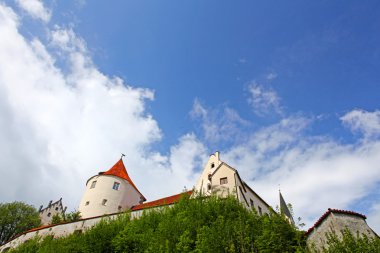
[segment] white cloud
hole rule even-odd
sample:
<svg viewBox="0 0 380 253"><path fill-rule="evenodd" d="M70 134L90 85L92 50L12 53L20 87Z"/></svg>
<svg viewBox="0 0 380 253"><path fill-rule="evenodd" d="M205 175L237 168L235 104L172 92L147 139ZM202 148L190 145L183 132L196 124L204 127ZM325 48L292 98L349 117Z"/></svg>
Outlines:
<svg viewBox="0 0 380 253"><path fill-rule="evenodd" d="M380 111L369 112L364 110L360 110L356 109L356 110L351 111L346 114L340 118L345 125L355 132L360 132L367 138L379 136L380 132Z"/></svg>
<svg viewBox="0 0 380 253"><path fill-rule="evenodd" d="M51 17L51 10L48 9L44 7L42 0L16 0L16 3L25 11L31 16L36 19L40 19L45 22L49 22L49 21Z"/></svg>
<svg viewBox="0 0 380 253"><path fill-rule="evenodd" d="M269 72L271 73L267 74L266 79L270 81L276 79L278 75L278 74L274 72Z"/></svg>
<svg viewBox="0 0 380 253"><path fill-rule="evenodd" d="M195 99L190 115L195 119L200 119L203 132L205 140L211 144L215 144L222 141L230 141L233 139L237 141L242 137L242 129L250 124L245 120L240 117L240 116L236 111L229 107L225 107L221 109L217 108L211 110L206 108L201 103L198 99Z"/></svg>
<svg viewBox="0 0 380 253"><path fill-rule="evenodd" d="M301 216L309 227L329 208L348 209L360 200L369 196L373 189L380 181L380 142L376 141L359 143L354 145L342 144L330 138L321 136L310 136L304 131L312 121L301 117L295 117L282 120L278 123L260 130L247 137L247 141L227 150L222 154L224 159L231 165L238 169L241 174L258 193L273 206L278 205L278 194L277 190L279 183L285 197L293 206L297 216ZM379 231L380 217L371 212L371 217L369 225ZM371 199L373 204L379 201Z"/></svg>
<svg viewBox="0 0 380 253"><path fill-rule="evenodd" d="M278 114L282 114L282 110L280 102L280 98L274 90L265 87L259 83L253 82L248 87L248 91L250 94L248 101L252 107L255 114L259 116L263 116L272 113Z"/></svg>
<svg viewBox="0 0 380 253"><path fill-rule="evenodd" d="M371 227L373 229L379 234L380 228L380 203L377 203L373 204L370 211L367 216L367 222Z"/></svg>
<svg viewBox="0 0 380 253"><path fill-rule="evenodd" d="M156 121L146 110L146 103L155 98L152 90L126 85L120 78L106 76L96 68L88 54L84 41L76 35L72 28L55 27L49 34L47 45L37 38L29 40L20 33L17 14L4 4L0 4L0 33L3 37L0 41L0 136L0 151L3 156L0 162L0 192L7 193L0 196L0 202L19 200L36 205L47 204L49 200L63 197L64 202L71 208L77 207L87 179L91 176L109 168L118 160L121 152L127 155L125 162L132 179L144 195L150 200L181 191L184 186L191 188L197 174L193 170L201 163L204 147L193 134L188 134L179 139L178 144L172 147L168 156L152 151L152 144L161 139L161 131ZM69 67L66 71L55 63L63 59Z"/></svg>

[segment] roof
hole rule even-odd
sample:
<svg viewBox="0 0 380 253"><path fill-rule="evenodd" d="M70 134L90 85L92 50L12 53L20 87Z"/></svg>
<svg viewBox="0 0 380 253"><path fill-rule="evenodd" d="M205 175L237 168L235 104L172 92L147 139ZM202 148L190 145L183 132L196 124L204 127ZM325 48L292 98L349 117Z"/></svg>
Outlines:
<svg viewBox="0 0 380 253"><path fill-rule="evenodd" d="M305 234L306 236L310 234L314 229L315 228L319 226L329 215L331 213L335 213L351 215L360 217L364 219L366 219L366 216L362 214L356 212L343 210L338 209L334 209L328 208L328 212L327 210L317 221L312 227L308 229L308 230Z"/></svg>
<svg viewBox="0 0 380 253"><path fill-rule="evenodd" d="M193 191L189 191L163 198L153 201L138 205L132 207L131 210L134 211L141 210L154 207L163 206L173 204L179 202L182 196L190 195L194 192Z"/></svg>
<svg viewBox="0 0 380 253"><path fill-rule="evenodd" d="M136 191L146 200L146 199L137 188L129 176L126 169L124 164L122 158L112 167L111 167L108 171L99 173L99 174L106 175L111 175L116 176L125 180L129 182Z"/></svg>

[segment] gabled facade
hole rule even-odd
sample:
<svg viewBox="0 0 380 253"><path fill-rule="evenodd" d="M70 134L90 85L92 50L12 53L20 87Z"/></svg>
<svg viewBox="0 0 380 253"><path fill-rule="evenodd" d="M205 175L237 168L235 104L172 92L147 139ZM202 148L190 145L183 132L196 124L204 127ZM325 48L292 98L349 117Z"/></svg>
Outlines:
<svg viewBox="0 0 380 253"><path fill-rule="evenodd" d="M220 160L220 155L218 151L211 155L205 166L203 171L194 189L194 194L199 194L207 196L215 194L221 197L225 197L229 195L234 195L247 209L255 209L259 215L270 213L270 206L254 191L242 180L237 170L226 163Z"/></svg>
<svg viewBox="0 0 380 253"><path fill-rule="evenodd" d="M62 198L59 199L59 200L55 202L51 201L49 203L47 206L48 207L43 208L43 206L40 206L39 213L42 225L46 225L51 224L53 216L58 214L59 215L63 216L66 210L66 206L64 209L62 202Z"/></svg>
<svg viewBox="0 0 380 253"><path fill-rule="evenodd" d="M306 233L307 239L307 245L311 248L315 248L315 250L322 252L324 247L327 242L327 233L335 233L338 237L342 237L341 231L348 229L353 235L357 235L361 236L364 234L370 238L379 236L366 224L366 216L362 214L351 211L347 211L343 210L329 208L318 220Z"/></svg>
<svg viewBox="0 0 380 253"><path fill-rule="evenodd" d="M129 210L133 206L143 203L146 199L137 188L129 176L122 159L120 159L115 165L105 172L101 172L87 180L86 184L86 188L82 198L78 209L81 213L82 218L87 218Z"/></svg>

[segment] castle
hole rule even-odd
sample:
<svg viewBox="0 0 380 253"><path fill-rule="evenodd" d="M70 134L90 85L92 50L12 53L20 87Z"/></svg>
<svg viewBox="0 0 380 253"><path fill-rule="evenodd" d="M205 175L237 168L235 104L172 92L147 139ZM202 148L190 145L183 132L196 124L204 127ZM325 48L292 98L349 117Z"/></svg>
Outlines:
<svg viewBox="0 0 380 253"><path fill-rule="evenodd" d="M52 235L56 238L74 233L80 233L92 227L104 217L114 218L122 212L130 211L132 219L140 217L145 210L173 205L178 202L183 194L191 195L200 194L207 196L214 194L223 198L229 195L235 196L242 205L248 209L255 209L259 215L270 214L271 208L247 183L242 180L237 170L221 160L219 152L211 154L193 190L184 192L171 196L148 202L133 182L128 174L124 164L122 158L107 171L98 173L87 180L85 190L78 209L81 214L82 220L54 225L50 225L52 216L57 213L62 213L66 210L62 204L62 199L54 203L50 202L45 209L40 208L40 216L44 226L27 231L17 236L0 247L0 252L4 252L21 244L37 235L41 237ZM352 212L331 209L307 232L308 238L308 244L314 244L318 247L323 246L325 233L331 228L331 224L340 224L339 229L346 225L353 231L364 232L370 236L378 236L368 226L365 221L365 216ZM291 215L280 193L280 208L290 222L294 223ZM338 223L336 217L340 218Z"/></svg>

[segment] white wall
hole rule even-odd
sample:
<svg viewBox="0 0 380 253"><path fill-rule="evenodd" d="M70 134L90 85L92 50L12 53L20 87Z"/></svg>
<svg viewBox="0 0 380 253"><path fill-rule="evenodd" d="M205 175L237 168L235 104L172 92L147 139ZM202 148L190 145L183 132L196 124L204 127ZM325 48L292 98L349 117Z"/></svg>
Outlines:
<svg viewBox="0 0 380 253"><path fill-rule="evenodd" d="M86 189L82 198L78 209L81 213L82 218L86 218L91 217L120 212L122 211L129 210L133 206L139 204L141 197L140 193L127 181L118 177L110 175L98 175L93 177L87 182ZM114 190L113 186L115 182L120 183L120 186L118 190ZM93 181L96 181L96 184L94 188L91 187ZM104 205L102 204L104 199L108 202Z"/></svg>

